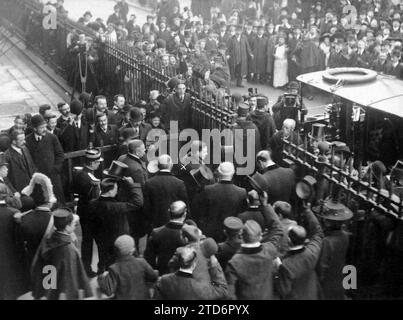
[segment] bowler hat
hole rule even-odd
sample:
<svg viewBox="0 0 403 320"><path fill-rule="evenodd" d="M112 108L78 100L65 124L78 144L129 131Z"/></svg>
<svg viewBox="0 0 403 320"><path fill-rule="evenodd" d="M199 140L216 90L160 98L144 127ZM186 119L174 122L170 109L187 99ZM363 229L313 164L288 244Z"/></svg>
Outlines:
<svg viewBox="0 0 403 320"><path fill-rule="evenodd" d="M343 204L332 200L327 200L321 208L322 208L321 212L317 215L322 218L327 220L338 221L345 221L350 219L354 216L353 215L352 211Z"/></svg>
<svg viewBox="0 0 403 320"><path fill-rule="evenodd" d="M82 113L83 108L83 104L78 100L73 100L70 105L70 110L72 114L79 115Z"/></svg>
<svg viewBox="0 0 403 320"><path fill-rule="evenodd" d="M296 193L299 198L305 200L310 198L314 193L314 187L317 182L317 181L314 177L307 175L301 181L296 184Z"/></svg>
<svg viewBox="0 0 403 320"><path fill-rule="evenodd" d="M36 128L44 124L46 124L45 119L41 116L43 115L38 114L36 115L34 115L31 119L31 124L33 128Z"/></svg>
<svg viewBox="0 0 403 320"><path fill-rule="evenodd" d="M125 172L123 172L129 168L126 164L119 161L113 161L109 169L104 170L103 173L106 177L115 178L113 179L121 180L123 177Z"/></svg>

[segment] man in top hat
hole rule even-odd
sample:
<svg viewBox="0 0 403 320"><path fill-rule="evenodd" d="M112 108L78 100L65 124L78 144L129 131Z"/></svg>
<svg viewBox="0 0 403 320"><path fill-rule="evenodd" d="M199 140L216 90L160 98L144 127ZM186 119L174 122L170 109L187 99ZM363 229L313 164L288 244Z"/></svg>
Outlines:
<svg viewBox="0 0 403 320"><path fill-rule="evenodd" d="M261 142L261 147L264 149L268 149L270 145L271 140L273 136L276 132L276 126L274 120L268 111L268 104L269 102L267 97L263 96L257 96L256 99L256 110L250 112L246 120L252 120L259 130Z"/></svg>
<svg viewBox="0 0 403 320"><path fill-rule="evenodd" d="M149 225L152 229L151 230L164 225L169 222L170 219L168 210L170 205L174 202L180 200L187 204L188 198L186 188L184 182L171 174L173 163L171 157L165 154L158 157L157 166L158 166L156 175L145 182L143 191L144 195L144 211L146 214L146 218Z"/></svg>
<svg viewBox="0 0 403 320"><path fill-rule="evenodd" d="M275 260L276 276L277 277L276 288L282 300L315 300L319 299L319 285L315 268L319 259L323 238L323 232L318 220L309 207L306 207L302 213L306 223L306 229L301 225L293 226L288 230L289 250L283 258L278 258Z"/></svg>
<svg viewBox="0 0 403 320"><path fill-rule="evenodd" d="M273 261L277 255L277 251L283 232L278 217L273 210L267 210L266 223L270 228L268 232L268 242L262 243L262 228L255 220L249 220L245 222L242 232L243 243L240 250L229 260L226 270L226 276L228 283L230 299L252 299L271 300L273 297ZM267 206L267 194L262 194L260 199L263 206Z"/></svg>
<svg viewBox="0 0 403 320"><path fill-rule="evenodd" d="M243 87L242 82L243 77L248 73L248 58L254 59L254 56L247 39L242 33L242 26L238 25L236 29L236 34L232 38L228 40L228 57L230 69L232 77L236 79L236 85L239 87Z"/></svg>
<svg viewBox="0 0 403 320"><path fill-rule="evenodd" d="M197 196L195 208L197 211L192 213L198 225L207 237L212 237L215 241L220 242L226 240L222 230L222 225L225 219L230 216L236 216L246 208L246 201L247 195L246 190L233 184L233 179L235 172L235 168L232 162L222 162L217 169L218 177L218 183L206 186L203 191L199 194Z"/></svg>
<svg viewBox="0 0 403 320"><path fill-rule="evenodd" d="M209 274L211 279L210 281L194 278L193 273L199 263L197 254L195 248L184 247L179 253L179 264L180 268L177 272L165 275L160 279L156 286L156 294L155 298L161 300L181 300L185 299L194 300L206 299L213 300L223 299L227 297L227 283L222 269L214 255L209 260Z"/></svg>
<svg viewBox="0 0 403 320"><path fill-rule="evenodd" d="M320 256L317 267L318 276L321 286L324 300L344 300L345 298L343 285L344 274L343 269L346 264L347 251L349 247L349 235L341 227L354 216L351 210L344 206L344 210L338 212L334 211L322 212L320 216L323 222L324 234L323 242Z"/></svg>
<svg viewBox="0 0 403 320"><path fill-rule="evenodd" d="M160 275L165 274L169 272L168 263L178 247L186 246L186 239L184 238L182 229L184 225L187 214L187 205L182 201L176 201L171 203L168 211L171 220L166 224L153 230L148 238L146 249L144 253L144 257L153 268L158 270Z"/></svg>
<svg viewBox="0 0 403 320"><path fill-rule="evenodd" d="M253 82L255 83L260 82L262 85L265 81L266 67L267 60L268 40L264 35L264 29L263 25L258 27L257 35L251 40L250 44L254 59L250 61L251 65L250 72L254 74Z"/></svg>
<svg viewBox="0 0 403 320"><path fill-rule="evenodd" d="M281 167L272 160L272 152L269 150L264 150L257 153L256 159L258 171L253 177L255 177L259 174L263 175L263 179L266 183L261 188L268 193L270 203L273 203L279 200L284 201L290 203L294 196L295 190L295 175L292 169L286 168Z"/></svg>
<svg viewBox="0 0 403 320"><path fill-rule="evenodd" d="M224 229L223 231L226 237L225 241L218 244L218 251L216 255L217 259L224 270L225 270L228 262L239 249L240 249L242 241L242 234L243 224L242 220L236 217L230 217L226 218L223 223Z"/></svg>
<svg viewBox="0 0 403 320"><path fill-rule="evenodd" d="M59 141L56 136L47 132L46 127L46 123L42 116L38 115L34 115L31 120L34 132L30 134L26 137L26 146L31 155L38 172L43 173L51 179L56 197L59 203L64 203L64 196L60 174L61 172L64 159L64 151Z"/></svg>
<svg viewBox="0 0 403 320"><path fill-rule="evenodd" d="M38 257L33 267L33 287L32 294L35 299L39 299L44 297L48 300L56 300L60 299L71 300L76 300L89 297L93 295L88 278L86 274L78 251L73 242L73 234L79 219L70 210L61 208L53 212L54 227L55 231L51 234L49 238L44 240L41 244ZM43 272L45 266L50 266L54 267L57 277L57 284L56 288L48 288L42 284L46 281L47 274Z"/></svg>
<svg viewBox="0 0 403 320"><path fill-rule="evenodd" d="M91 266L93 251L94 229L91 223L91 219L88 215L88 205L90 201L98 198L100 194L100 180L95 177L95 171L97 171L102 161L101 152L99 149L87 149L85 155L85 165L83 169L77 172L73 178L73 187L74 193L78 194L79 198L77 206L77 213L80 218L80 222L82 230L82 248L81 248L83 264L88 276L92 277L96 275L92 270Z"/></svg>
<svg viewBox="0 0 403 320"><path fill-rule="evenodd" d="M170 94L165 100L162 107L162 116L163 122L167 129L169 129L172 121L176 121L178 126L179 130L182 130L190 127L191 123L192 110L191 109L191 97L189 93L186 93L186 86L183 81L179 81L176 85L175 92Z"/></svg>
<svg viewBox="0 0 403 320"><path fill-rule="evenodd" d="M134 215L138 215L138 211L143 205L143 197L140 184L134 182L131 177L122 177L121 169L118 173L113 167L107 171L109 176L101 181L101 194L99 198L90 201L88 205L88 215L91 219L91 223L94 228L94 238L97 244L99 257L98 270L98 274L102 274L114 261L114 243L117 237L124 234L130 234L129 220L135 220ZM122 183L119 188L125 188L130 195L131 202L120 202L117 197L119 191L117 179L121 179Z"/></svg>
<svg viewBox="0 0 403 320"><path fill-rule="evenodd" d="M183 180L185 184L188 195L188 199L191 210L192 213L194 208L193 202L198 203L194 201L198 193L201 192L206 185L214 183L214 177L211 171L205 162L208 155L208 148L205 142L196 140L191 142L190 150L180 161L179 165L175 169L175 173L179 179Z"/></svg>

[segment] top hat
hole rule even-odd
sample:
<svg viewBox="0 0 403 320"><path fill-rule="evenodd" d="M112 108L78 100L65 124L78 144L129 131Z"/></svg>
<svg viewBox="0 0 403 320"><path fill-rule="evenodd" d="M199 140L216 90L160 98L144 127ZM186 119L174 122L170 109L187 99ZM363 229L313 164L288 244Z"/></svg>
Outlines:
<svg viewBox="0 0 403 320"><path fill-rule="evenodd" d="M253 190L256 190L259 195L263 195L266 184L264 177L260 173L256 173L253 177L249 176L245 177L247 178L249 184Z"/></svg>
<svg viewBox="0 0 403 320"><path fill-rule="evenodd" d="M353 212L343 204L332 200L326 200L323 205L321 212L317 215L320 217L327 220L338 221L340 222L350 220L353 216Z"/></svg>
<svg viewBox="0 0 403 320"><path fill-rule="evenodd" d="M317 181L314 177L307 175L300 181L296 184L296 193L299 198L303 200L309 199L313 194L314 192L314 187L317 182Z"/></svg>
<svg viewBox="0 0 403 320"><path fill-rule="evenodd" d="M325 129L326 125L324 124L318 123L314 123L312 126L311 132L309 134L308 132L308 137L312 139L319 140L324 140L325 138Z"/></svg>
<svg viewBox="0 0 403 320"><path fill-rule="evenodd" d="M104 170L103 173L106 177L114 178L115 179L120 180L122 179L124 175L124 171L129 168L126 164L119 161L113 161L109 169Z"/></svg>
<svg viewBox="0 0 403 320"><path fill-rule="evenodd" d="M194 169L190 171L190 173L192 177L198 186L201 186L206 184L214 178L214 174L213 173L207 166L203 165L201 165L198 169Z"/></svg>

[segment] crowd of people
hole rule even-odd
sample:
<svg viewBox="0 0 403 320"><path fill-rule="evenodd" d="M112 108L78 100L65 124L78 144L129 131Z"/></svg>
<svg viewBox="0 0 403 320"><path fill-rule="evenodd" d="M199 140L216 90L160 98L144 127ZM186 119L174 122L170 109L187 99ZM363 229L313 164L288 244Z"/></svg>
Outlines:
<svg viewBox="0 0 403 320"><path fill-rule="evenodd" d="M161 0L155 14L147 16L147 22L141 26L136 23L136 15L128 12L128 4L124 1L118 1L106 22L99 18L93 20L91 12L85 12L78 22L96 31L96 35L105 41L126 44L130 50L138 59L160 63L162 71L169 76L180 74L185 78L190 76L197 80L199 86L207 87L209 91L228 90L232 81L242 88L245 77L249 83L267 84L276 88L282 88L300 74L337 67L357 67L373 69L380 73L402 77L401 57L403 33L403 26L399 1L382 0L348 1L302 1L298 0L278 1L208 1L208 5L200 5L199 1L193 1L191 7L182 8L178 0ZM61 0L57 10L64 13ZM308 92L308 98L313 98L312 94ZM355 10L345 10L353 6Z"/></svg>
<svg viewBox="0 0 403 320"><path fill-rule="evenodd" d="M284 138L298 145L302 143L296 129L300 114L306 111L298 96L298 86L292 81L297 74L334 66L358 65L368 67L382 55L386 55L385 67L392 63L393 71L378 70L399 76L394 61L400 58L399 40L390 35L397 30L380 23L379 28L374 25L383 19L396 21L400 7L383 12L382 1L352 1L359 9L359 32L349 31L339 10L346 1L333 2L289 1L285 9L278 1L267 1L260 7L261 2L223 1L220 11L213 5L211 20L194 18L190 8L181 11L178 2L162 0L156 14L141 28L136 24L134 15L128 16L127 4L123 0L118 2L105 28L87 12L79 22L101 34L104 30L109 41L126 41L139 58L160 59L184 69L174 73L197 72L203 85L212 80L216 90L228 91L232 77L240 87L244 78L286 88L294 97L291 109L283 96L270 110L267 97L252 92L246 101L238 94L233 95L237 117L234 130L242 130L242 139L234 144L254 144L256 172L248 177L237 176L238 163L225 159L213 166L209 165L209 146L203 141L189 141L191 150L176 162L177 155L160 153L150 162L148 156L156 146L149 134L153 129L169 132L171 121L176 121L180 130L192 127L192 102L184 76L172 77L167 84L167 96L155 90L150 91L148 99L129 104L122 93L109 97L84 93L69 103L62 102L57 105L60 116L53 112L56 106L44 105L39 107L39 114L16 116L13 126L0 134L0 299L15 299L30 291L35 299L80 299L84 298L151 299L344 299L346 295L342 271L348 260L359 261L361 283L368 298L399 293L399 272L387 273L389 267L399 268L401 225L380 212L367 207L370 219L359 219L359 206L335 204L339 210L323 210L325 200L334 199L335 190L324 181L313 184L309 178L304 180L318 194L308 200L300 195L296 172L288 166L283 154ZM345 145L331 152L328 143L312 138L312 147L324 162L333 161L335 166L344 168L351 153ZM371 165L369 182L389 193L382 181L388 169L378 160ZM93 270L95 249L98 253L97 269ZM60 0L56 3L58 12L65 12ZM57 284L52 283L52 269L57 273ZM142 249L140 240L145 237L146 245ZM89 281L95 278L96 291ZM354 247L348 244L353 237Z"/></svg>

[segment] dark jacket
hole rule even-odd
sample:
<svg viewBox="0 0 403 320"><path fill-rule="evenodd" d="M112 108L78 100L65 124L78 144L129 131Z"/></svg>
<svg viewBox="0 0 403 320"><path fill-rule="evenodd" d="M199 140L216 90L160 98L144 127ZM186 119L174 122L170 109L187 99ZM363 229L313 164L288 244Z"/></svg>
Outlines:
<svg viewBox="0 0 403 320"><path fill-rule="evenodd" d="M271 115L267 112L262 111L258 110L253 110L249 115L246 120L251 120L255 124L259 130L262 149L268 149L270 145L271 139L276 132L276 126L274 120Z"/></svg>
<svg viewBox="0 0 403 320"><path fill-rule="evenodd" d="M119 300L145 300L149 298L147 282L155 282L158 278L158 273L152 269L150 265L143 259L128 255L129 256L123 256L118 258L115 263L108 268L108 274L105 276L99 276L98 281L101 291L109 296L114 295L114 299Z"/></svg>
<svg viewBox="0 0 403 320"><path fill-rule="evenodd" d="M21 147L22 154L19 153L11 147L4 154L5 158L9 165L8 177L15 189L19 192L28 185L34 172L36 171L36 169L29 151L26 147Z"/></svg>
<svg viewBox="0 0 403 320"><path fill-rule="evenodd" d="M191 104L191 97L189 93L185 93L183 103L179 98L178 94L174 93L168 96L165 100L162 106L162 121L166 127L166 128L170 129L170 121L177 121L178 123L179 130L189 128L191 125L191 117L192 113Z"/></svg>
<svg viewBox="0 0 403 320"><path fill-rule="evenodd" d="M240 249L242 241L241 239L237 239L235 240L227 240L224 242L218 244L218 251L216 255L216 257L224 271L226 269L228 262L239 249Z"/></svg>
<svg viewBox="0 0 403 320"><path fill-rule="evenodd" d="M212 237L218 242L225 241L225 236L223 232L223 221L230 216L236 216L243 211L246 206L247 193L245 189L239 187L228 181L222 181L212 185L206 186L202 192L198 195L197 204L198 211L192 213L195 217L199 227L207 237Z"/></svg>
<svg viewBox="0 0 403 320"><path fill-rule="evenodd" d="M249 149L251 149L251 152L255 152L252 154L255 155L262 150L261 145L260 134L259 130L255 124L250 120L242 120L238 119L234 127L233 126L234 134L234 148L235 154L240 154L244 155L246 154L250 155ZM236 164L240 167L246 167L246 164ZM251 174L254 172L247 172L243 174ZM238 148L242 148L242 154L241 152ZM252 136L254 132L254 137Z"/></svg>
<svg viewBox="0 0 403 320"><path fill-rule="evenodd" d="M240 71L241 75L246 75L248 72L248 58L252 55L252 51L247 40L246 36L242 35L239 42L238 42L236 34L235 36L228 40L228 55L230 56L229 61L230 70L232 75L236 74L235 73L235 66L240 65L241 69Z"/></svg>
<svg viewBox="0 0 403 320"><path fill-rule="evenodd" d="M168 211L170 205L174 202L180 200L184 201L186 204L188 201L187 194L185 185L183 181L175 177L169 172L159 172L158 174L145 182L144 189L144 211L151 226L153 228L159 227L168 223L170 218Z"/></svg>
<svg viewBox="0 0 403 320"><path fill-rule="evenodd" d="M45 174L51 179L53 185L53 189L58 202L64 203L64 196L62 184L60 176L64 159L64 154L63 149L58 139L55 135L48 133L38 142L35 138L34 132L26 137L26 146L30 153L38 172Z"/></svg>
<svg viewBox="0 0 403 320"><path fill-rule="evenodd" d="M82 121L81 122L80 128L76 128L74 124L69 124L60 132L59 139L65 153L70 152L87 149L88 145L90 141L89 134L89 126L86 122Z"/></svg>
<svg viewBox="0 0 403 320"><path fill-rule="evenodd" d="M284 168L279 166L276 164L265 168L262 172L263 178L265 179L265 183L264 190L268 193L270 203L272 204L277 201L284 201L289 203L294 195L295 189L295 175L292 169L288 168Z"/></svg>
<svg viewBox="0 0 403 320"><path fill-rule="evenodd" d="M329 300L344 300L343 278L344 279L343 269L346 264L346 256L349 244L349 236L344 230L335 230L333 231L327 232L323 242L321 253L317 267L318 275L321 285L324 299Z"/></svg>
<svg viewBox="0 0 403 320"><path fill-rule="evenodd" d="M254 56L254 59L251 60L251 66L249 69L251 73L255 73L262 74L266 73L267 54L268 44L268 39L264 36L263 35L260 39L258 36L254 36L249 43Z"/></svg>
<svg viewBox="0 0 403 320"><path fill-rule="evenodd" d="M315 268L319 259L323 237L323 233L319 222L312 212L311 210L305 210L305 215L306 219L308 236L311 241L301 249L288 252L283 259L278 271L278 277L276 283L276 288L282 299L287 300L314 300L319 299L320 293L320 288Z"/></svg>
<svg viewBox="0 0 403 320"><path fill-rule="evenodd" d="M147 245L144 254L144 256L147 261L154 269L158 269L160 275L168 273L168 263L171 258L174 254L177 248L181 247L187 244L182 234L182 230L183 224L179 224L170 222L164 226L154 229L148 239Z"/></svg>
<svg viewBox="0 0 403 320"><path fill-rule="evenodd" d="M73 192L79 196L77 207L77 214L81 217L86 216L88 212L87 210L88 204L91 200L98 198L100 194L100 181L93 176L94 172L86 167L82 168L84 169L76 173L73 179Z"/></svg>
<svg viewBox="0 0 403 320"><path fill-rule="evenodd" d="M226 270L226 276L228 283L230 297L233 299L252 300L269 300L273 298L273 261L277 256L277 250L281 239L283 235L283 231L279 220L270 205L262 208L265 212L266 222L270 229L267 238L267 242L263 243L258 248L245 248L241 247L240 251L234 255L228 263Z"/></svg>
<svg viewBox="0 0 403 320"><path fill-rule="evenodd" d="M100 147L118 144L119 134L118 129L116 125L108 125L106 132L105 132L97 125L94 134L94 147ZM115 150L111 150L103 153L104 163L104 167L107 168L109 167L113 160L115 160L117 155Z"/></svg>
<svg viewBox="0 0 403 320"><path fill-rule="evenodd" d="M118 161L120 161L124 163L129 167L126 171L126 175L132 177L134 181L135 182L140 183L142 187L143 187L148 177L148 172L146 166L146 164L140 159L129 153L120 157L119 157Z"/></svg>
<svg viewBox="0 0 403 320"><path fill-rule="evenodd" d="M26 243L27 257L27 266L30 267L35 254L49 223L51 213L49 209L39 207L24 216L23 215L20 225L21 234L23 239Z"/></svg>
<svg viewBox="0 0 403 320"><path fill-rule="evenodd" d="M217 300L226 298L227 294L227 284L221 266L218 264L210 267L209 271L211 279L211 282L197 280L190 274L179 271L163 276L157 284L156 289L156 300Z"/></svg>
<svg viewBox="0 0 403 320"><path fill-rule="evenodd" d="M71 235L58 232L54 232L41 249L41 253L34 267L34 283L33 296L37 299L44 297L48 300L58 300L61 294L65 294L65 299L70 300L75 300L80 298L79 294L79 290L83 290L84 297L92 297L92 291L83 265L80 256L79 252L72 242ZM43 268L50 265L56 269L57 280L56 289L45 289L43 284L46 280L47 273L43 273Z"/></svg>
<svg viewBox="0 0 403 320"><path fill-rule="evenodd" d="M139 127L138 128L138 136L134 138L142 140L145 144L146 142L148 133L149 133L152 128L150 124L146 123L141 123ZM126 128L134 128L132 124L130 123L129 123L124 126L122 126L119 130L119 134L122 135L123 130Z"/></svg>
<svg viewBox="0 0 403 320"><path fill-rule="evenodd" d="M103 197L102 196L95 200L90 201L88 205L88 215L94 231L94 237L99 249L100 266L104 268L110 266L114 260L114 242L119 235L130 234L129 219L131 219L133 215L137 215L139 209L143 204L143 199L141 189L139 184L129 185L133 201L131 202L120 202L113 198Z"/></svg>
<svg viewBox="0 0 403 320"><path fill-rule="evenodd" d="M0 300L15 300L21 295L29 290L27 274L25 273L24 256L24 250L22 241L19 241L16 230L16 225L13 216L15 212L11 210L4 205L0 205Z"/></svg>

